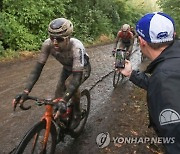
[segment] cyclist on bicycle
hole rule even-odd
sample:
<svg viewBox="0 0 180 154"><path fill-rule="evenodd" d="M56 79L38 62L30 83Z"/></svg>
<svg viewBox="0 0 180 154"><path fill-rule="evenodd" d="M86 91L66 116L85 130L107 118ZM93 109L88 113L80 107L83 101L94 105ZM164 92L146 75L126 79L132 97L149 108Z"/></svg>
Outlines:
<svg viewBox="0 0 180 154"><path fill-rule="evenodd" d="M88 55L85 50L84 46L81 41L75 38L70 37L73 31L73 24L68 20L64 18L57 18L50 22L48 29L49 37L50 38L46 39L42 45L41 51L36 65L34 69L31 73L28 81L22 93L17 95L13 101L14 109L18 103L22 105L25 100L40 76L43 68L50 54L58 61L63 65L62 71L56 88L55 94L55 98L63 98L58 102L57 106L59 110L55 113L57 118L60 113L65 113L67 107L66 104L71 98L74 104L74 111L73 120L71 126L73 129L79 123L81 114L80 109L80 95L79 86L90 76L91 68Z"/></svg>
<svg viewBox="0 0 180 154"><path fill-rule="evenodd" d="M117 36L115 40L114 48L112 52L113 55L113 57L116 50L118 42L119 42L119 49L126 49L128 55L130 55L132 51L133 47L134 39L133 33L130 30L130 26L128 24L124 24L121 28L121 29L122 30L118 31Z"/></svg>

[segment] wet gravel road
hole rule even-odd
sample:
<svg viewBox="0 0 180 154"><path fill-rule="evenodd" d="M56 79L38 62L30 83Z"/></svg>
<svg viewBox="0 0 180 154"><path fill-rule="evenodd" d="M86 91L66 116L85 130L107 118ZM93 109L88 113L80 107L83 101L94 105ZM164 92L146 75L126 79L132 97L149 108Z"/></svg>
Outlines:
<svg viewBox="0 0 180 154"><path fill-rule="evenodd" d="M114 57L111 56L111 52L113 47L111 43L107 45L87 48L87 51L89 55L92 66L92 73L88 80L84 82L81 88L86 88L90 90L91 96L91 110L84 133L79 138L75 140L67 136L64 143L57 144L56 154L62 153L67 154L88 154L111 153L129 153L128 146L124 152L119 149L109 149L105 149L103 150L98 147L96 143L96 136L102 132L109 132L113 130L112 128L120 129L125 121L123 121L123 114L120 120L122 125L117 124L118 121L110 118L117 116L114 114L122 112L118 106L129 101L129 94L133 89L133 85L126 77L122 84L115 89L114 89L112 84L113 74L113 67ZM32 106L32 109L27 111L22 111L18 108L15 113L13 111L11 103L15 95L23 90L25 83L30 72L35 64L36 58L35 58L24 61L6 64L0 64L0 122L0 154L8 154L19 142L22 138L25 132L36 122L40 119L43 111L43 107ZM46 64L41 76L30 94L35 96L46 97L53 96L61 67L57 61L51 57ZM140 55L139 48L134 45L134 52L131 58L131 62L133 63L133 68L139 67L140 61ZM143 150L139 153L148 153L146 148L144 152ZM143 69L144 65L140 65Z"/></svg>

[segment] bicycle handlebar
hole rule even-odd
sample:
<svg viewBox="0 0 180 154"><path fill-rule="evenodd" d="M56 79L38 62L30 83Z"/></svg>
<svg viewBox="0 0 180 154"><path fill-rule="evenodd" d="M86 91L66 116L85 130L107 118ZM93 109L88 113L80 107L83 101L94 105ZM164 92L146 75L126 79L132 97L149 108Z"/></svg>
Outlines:
<svg viewBox="0 0 180 154"><path fill-rule="evenodd" d="M50 105L54 105L55 103L54 104L52 99L40 99L36 97L30 96L28 96L26 101L29 100L33 100L38 102L36 104L39 106L44 105L48 105L46 104ZM28 110L32 107L30 106L25 107L24 104L20 104L20 106L19 107L23 110Z"/></svg>

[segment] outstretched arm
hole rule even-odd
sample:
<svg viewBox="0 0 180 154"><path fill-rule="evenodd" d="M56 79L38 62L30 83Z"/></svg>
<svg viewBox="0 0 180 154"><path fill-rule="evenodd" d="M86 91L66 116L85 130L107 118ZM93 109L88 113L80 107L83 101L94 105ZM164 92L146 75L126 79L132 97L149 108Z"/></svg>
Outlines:
<svg viewBox="0 0 180 154"><path fill-rule="evenodd" d="M28 81L25 87L25 91L27 91L29 93L32 89L35 84L39 78L41 73L44 66L44 64L37 62L33 70L30 74Z"/></svg>
<svg viewBox="0 0 180 154"><path fill-rule="evenodd" d="M39 55L38 60L34 68L30 74L28 81L25 87L25 91L27 91L29 93L32 89L35 84L39 78L43 68L47 60L50 53L50 46L48 38L42 45L40 54Z"/></svg>
<svg viewBox="0 0 180 154"><path fill-rule="evenodd" d="M131 81L136 85L139 87L144 89L147 90L149 81L149 76L147 75L143 72L141 72L137 70L138 71L133 70L129 79Z"/></svg>
<svg viewBox="0 0 180 154"><path fill-rule="evenodd" d="M131 62L127 60L126 59L125 67L124 69L120 69L120 72L124 75L130 78L128 79L133 82L133 83L139 87L144 89L147 90L149 82L149 76L147 75L143 72L137 71L139 70L135 71L137 70L132 70Z"/></svg>
<svg viewBox="0 0 180 154"><path fill-rule="evenodd" d="M119 42L120 37L119 36L119 32L118 32L114 42L114 50L116 50L118 42Z"/></svg>

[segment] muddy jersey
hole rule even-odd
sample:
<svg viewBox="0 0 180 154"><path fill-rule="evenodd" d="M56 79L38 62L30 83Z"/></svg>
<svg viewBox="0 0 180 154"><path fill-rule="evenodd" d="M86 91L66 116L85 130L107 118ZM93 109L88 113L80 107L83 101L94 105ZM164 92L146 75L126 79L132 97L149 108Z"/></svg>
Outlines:
<svg viewBox="0 0 180 154"><path fill-rule="evenodd" d="M85 66L87 63L88 54L87 54L83 45L79 40L74 38L70 38L70 47L67 49L60 49L56 50L53 46L53 45L50 39L45 40L42 46L40 55L38 61L39 62L45 64L49 56L50 55L51 55L59 61L64 67L66 69L69 71L83 71Z"/></svg>
<svg viewBox="0 0 180 154"><path fill-rule="evenodd" d="M118 32L118 37L124 42L130 42L131 39L133 39L133 33L129 31L126 33L124 33L121 31Z"/></svg>

